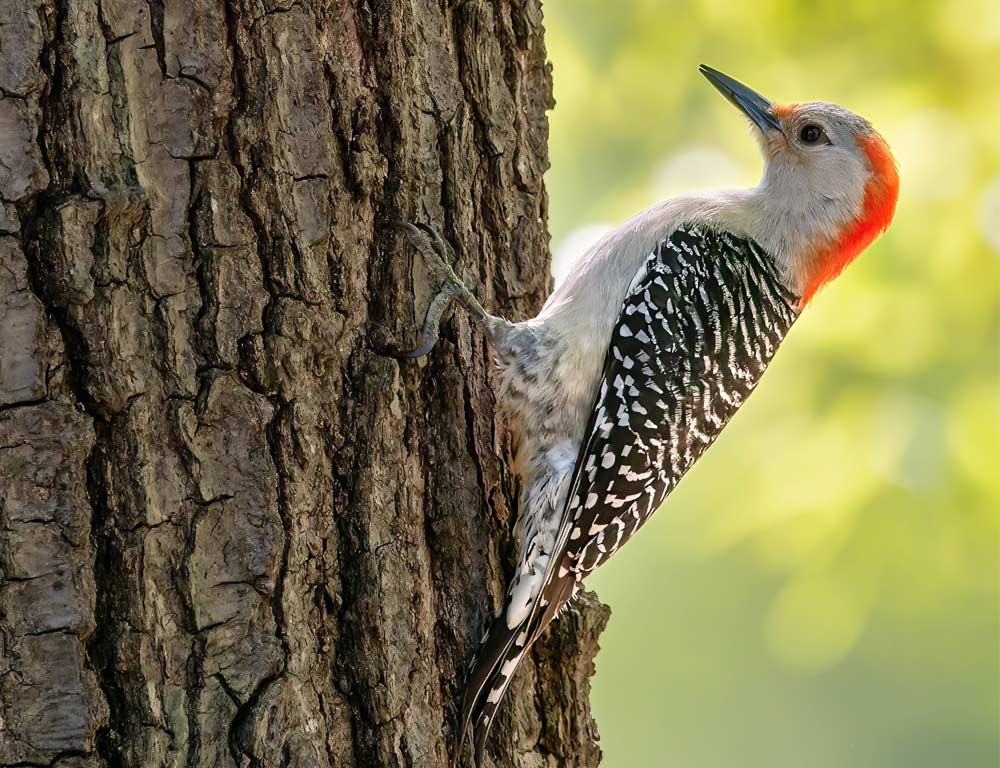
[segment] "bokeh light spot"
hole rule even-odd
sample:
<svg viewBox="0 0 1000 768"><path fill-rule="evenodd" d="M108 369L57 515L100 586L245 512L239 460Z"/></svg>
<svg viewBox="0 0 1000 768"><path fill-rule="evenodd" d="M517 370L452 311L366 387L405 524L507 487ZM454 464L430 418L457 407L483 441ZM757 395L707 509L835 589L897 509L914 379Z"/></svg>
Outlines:
<svg viewBox="0 0 1000 768"><path fill-rule="evenodd" d="M767 633L770 647L777 658L787 665L809 671L819 671L830 667L841 661L855 645L865 624L867 613L864 597L854 591L848 583L821 575L813 575L793 580L780 594L768 618Z"/></svg>
<svg viewBox="0 0 1000 768"><path fill-rule="evenodd" d="M746 172L733 160L721 150L711 147L689 147L671 155L657 168L651 181L653 197L658 200L693 192L747 186L748 181Z"/></svg>
<svg viewBox="0 0 1000 768"><path fill-rule="evenodd" d="M969 182L973 156L971 141L966 127L950 112L937 108L910 113L891 133L890 142L901 167L903 181L901 192L904 196L925 200L942 200L955 197L965 190Z"/></svg>
<svg viewBox="0 0 1000 768"><path fill-rule="evenodd" d="M979 212L979 224L982 234L994 250L1000 253L1000 175L988 184L981 197Z"/></svg>

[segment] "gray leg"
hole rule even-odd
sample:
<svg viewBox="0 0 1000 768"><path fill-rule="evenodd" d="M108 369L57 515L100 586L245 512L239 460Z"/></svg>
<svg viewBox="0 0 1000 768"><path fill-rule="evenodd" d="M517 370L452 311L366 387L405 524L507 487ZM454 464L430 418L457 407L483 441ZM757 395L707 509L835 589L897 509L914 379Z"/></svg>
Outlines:
<svg viewBox="0 0 1000 768"><path fill-rule="evenodd" d="M486 323L492 328L497 322L506 325L503 321L488 314L474 295L464 284L448 262L455 257L450 247L435 229L430 226L399 223L398 227L406 233L408 239L422 254L427 264L445 283L430 303L425 316L419 349L403 353L404 357L417 358L428 354L437 342L441 318L452 302L457 300L470 312L475 320Z"/></svg>

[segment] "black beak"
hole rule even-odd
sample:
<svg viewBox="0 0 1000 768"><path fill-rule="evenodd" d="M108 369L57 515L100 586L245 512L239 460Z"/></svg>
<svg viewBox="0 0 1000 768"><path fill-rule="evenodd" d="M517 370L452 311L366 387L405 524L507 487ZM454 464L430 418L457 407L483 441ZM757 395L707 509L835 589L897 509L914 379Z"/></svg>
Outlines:
<svg viewBox="0 0 1000 768"><path fill-rule="evenodd" d="M780 124L773 114L773 104L761 95L734 79L706 65L701 65L698 70L733 104L746 114L765 134L772 130L781 130Z"/></svg>

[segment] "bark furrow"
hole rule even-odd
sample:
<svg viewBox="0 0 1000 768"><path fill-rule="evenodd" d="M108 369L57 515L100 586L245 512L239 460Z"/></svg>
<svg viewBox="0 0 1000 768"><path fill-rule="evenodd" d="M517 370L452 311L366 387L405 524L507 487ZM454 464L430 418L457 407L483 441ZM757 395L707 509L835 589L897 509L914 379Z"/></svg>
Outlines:
<svg viewBox="0 0 1000 768"><path fill-rule="evenodd" d="M384 0L0 0L0 766L446 766L454 748L455 708L469 659L501 596L511 565L514 486L507 437L496 407L490 351L462 315L448 321L440 347L424 362L400 362L385 354L386 340L410 341L435 286L421 261L391 228L400 219L434 222L456 244L459 271L491 309L514 318L536 312L548 289L545 172L550 83L538 0L410 4ZM589 597L562 620L520 677L493 741L497 766L596 765L600 757L587 700L592 663L607 610Z"/></svg>

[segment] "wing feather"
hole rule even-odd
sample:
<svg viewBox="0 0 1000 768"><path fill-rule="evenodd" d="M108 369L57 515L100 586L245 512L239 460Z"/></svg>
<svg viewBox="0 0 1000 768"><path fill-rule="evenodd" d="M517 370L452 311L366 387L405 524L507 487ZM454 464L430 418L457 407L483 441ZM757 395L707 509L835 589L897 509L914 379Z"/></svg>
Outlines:
<svg viewBox="0 0 1000 768"><path fill-rule="evenodd" d="M795 319L798 299L780 280L773 260L752 241L700 226L680 227L648 257L643 275L633 281L611 335L591 415L582 444L545 583L533 612L541 611L565 589L557 583L561 574L573 574L579 581L602 564L638 530L715 438L749 395Z"/></svg>
<svg viewBox="0 0 1000 768"><path fill-rule="evenodd" d="M586 576L605 562L636 532L719 433L753 389L795 317L798 298L782 285L772 259L751 241L699 226L688 226L677 229L656 248L631 283L610 338L600 378L540 590L523 608L519 602L514 628L507 623L511 597L479 653L462 709L462 731L472 724L478 762L497 707L520 660L581 585Z"/></svg>

